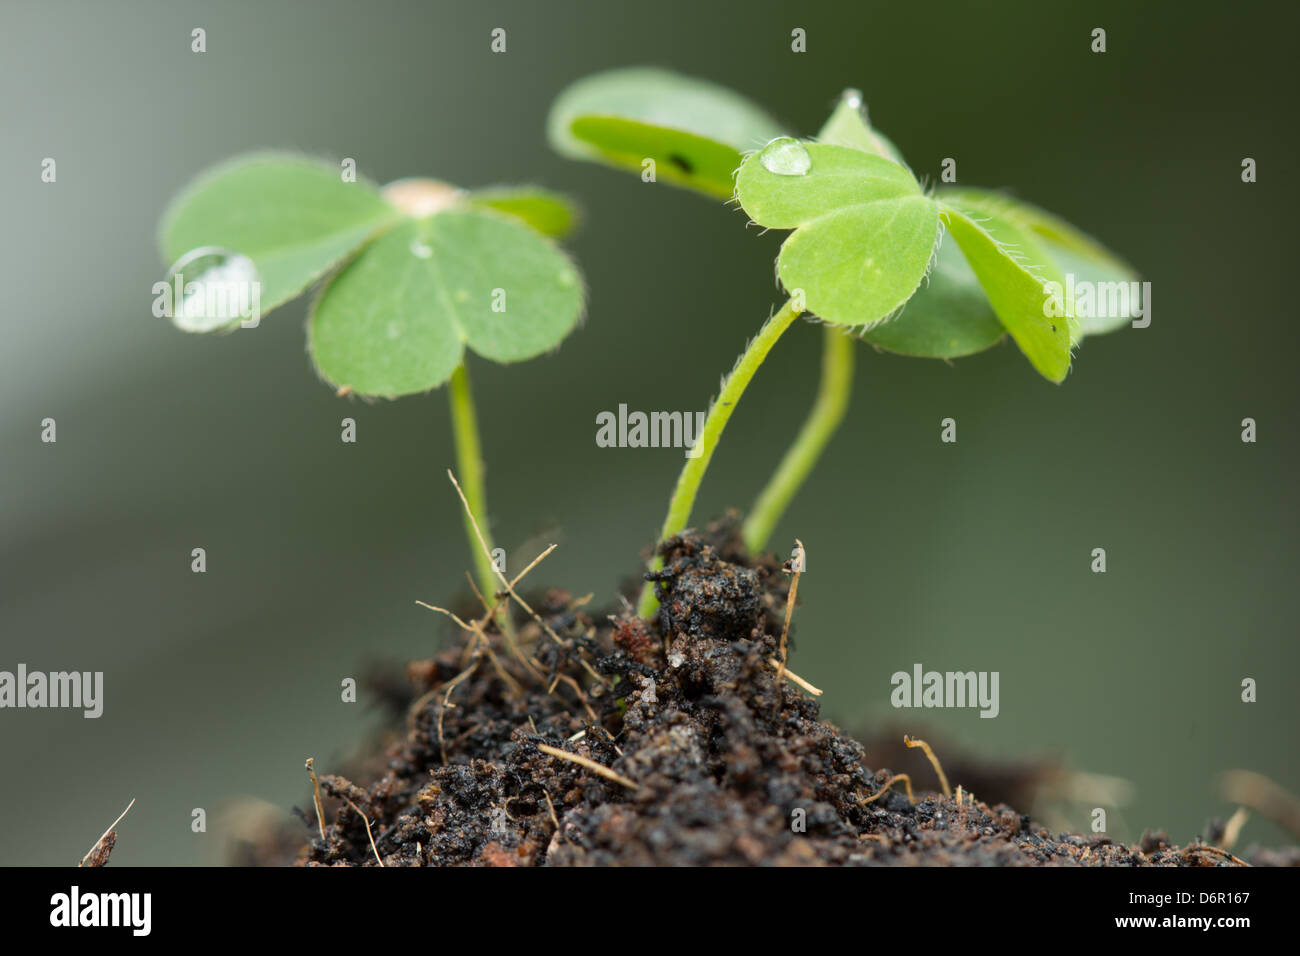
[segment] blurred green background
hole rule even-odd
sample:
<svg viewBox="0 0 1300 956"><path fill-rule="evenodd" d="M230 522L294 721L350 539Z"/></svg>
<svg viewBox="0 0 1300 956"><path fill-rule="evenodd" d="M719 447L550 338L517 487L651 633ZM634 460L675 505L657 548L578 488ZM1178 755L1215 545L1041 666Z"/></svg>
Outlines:
<svg viewBox="0 0 1300 956"><path fill-rule="evenodd" d="M1075 768L1130 779L1137 798L1109 822L1117 838L1162 826L1181 843L1230 810L1213 785L1220 770L1246 766L1300 790L1296 758L1296 317L1293 297L1296 133L1290 9L1271 3L649 3L6 3L0 14L0 256L6 285L0 317L0 668L104 670L107 711L98 721L67 711L0 711L0 863L74 864L133 796L112 862L190 864L220 857L219 808L238 794L305 806L304 756L330 770L377 726L377 711L339 702L339 681L376 662L427 656L449 632L414 600L455 601L468 563L457 503L443 475L452 453L444 393L372 405L338 399L314 376L304 349L302 301L225 338L187 337L150 315L151 284L162 276L153 230L168 197L206 165L242 151L272 146L355 160L376 181L430 174L465 186L529 181L571 192L585 205L585 226L571 244L591 288L588 321L555 355L507 369L475 361L493 524L507 547L538 535L561 546L530 579L610 601L651 540L682 458L672 450L596 448L595 415L603 409L700 409L778 297L771 264L781 237L744 229L744 214L693 195L552 155L543 138L549 102L573 78L611 66L655 63L740 89L801 133L815 132L844 86L863 88L874 120L932 182L950 155L964 184L1009 187L1105 239L1153 282L1153 325L1088 341L1063 387L1039 379L1010 343L952 366L861 351L851 416L775 537L783 549L798 534L808 549L793 668L825 689L824 714L858 731L901 720L995 760L1058 755ZM730 426L703 489L697 517L752 500L813 397L821 333L799 325L782 342ZM1001 713L891 710L889 675L912 666L1001 671ZM1256 816L1241 841L1285 842L1285 834ZM939 443L940 418L958 419L958 445ZM359 444L339 442L341 417L358 419ZM1240 182L1241 157L1258 159L1259 183ZM1107 548L1109 573L1089 573L1092 548ZM209 833L190 833L191 808L207 808ZM208 574L190 573L191 548L207 548ZM508 53L489 53L489 32L507 28ZM1239 441L1244 416L1259 421L1258 444ZM1088 51L1093 27L1108 30L1108 53ZM1259 680L1259 702L1239 702L1245 676ZM58 419L58 444L39 441L44 417ZM792 28L807 30L808 53L790 53ZM190 53L192 28L207 29L207 53ZM39 181L45 156L57 159L57 184ZM1086 831L1087 806L1069 821Z"/></svg>

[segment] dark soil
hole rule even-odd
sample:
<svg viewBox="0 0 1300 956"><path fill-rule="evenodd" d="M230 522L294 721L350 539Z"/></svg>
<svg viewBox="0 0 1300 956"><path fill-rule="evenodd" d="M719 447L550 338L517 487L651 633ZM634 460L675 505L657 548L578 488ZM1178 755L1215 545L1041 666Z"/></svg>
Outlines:
<svg viewBox="0 0 1300 956"><path fill-rule="evenodd" d="M550 591L532 604L554 636L527 618L518 631L526 665L499 634L489 634L490 656L468 632L439 656L410 666L417 697L409 709L406 732L390 744L381 766L354 770L363 787L335 774L320 776L329 824L321 840L312 810L303 814L312 835L298 862L313 865L398 865L1049 865L1224 866L1243 862L1207 844L1169 847L1159 834L1127 847L1102 836L1053 835L1011 807L923 792L935 777L913 773L917 802L910 802L900 782L880 797L891 771L869 768L863 746L818 718L818 704L774 667L790 578L774 561L745 558L727 521L698 536L689 533L664 544L665 569L655 576L663 605L657 623L643 624L627 608L613 616L595 614L563 592ZM621 783L538 748L554 747L614 771ZM965 782L958 767L949 767L954 786Z"/></svg>

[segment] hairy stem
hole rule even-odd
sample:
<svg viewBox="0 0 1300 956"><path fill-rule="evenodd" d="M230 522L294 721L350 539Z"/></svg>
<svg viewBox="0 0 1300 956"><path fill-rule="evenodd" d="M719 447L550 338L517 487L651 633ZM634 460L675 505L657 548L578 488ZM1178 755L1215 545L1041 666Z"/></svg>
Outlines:
<svg viewBox="0 0 1300 956"><path fill-rule="evenodd" d="M764 550L773 531L793 498L808 476L844 417L850 399L854 367L854 340L841 330L827 324L823 330L824 342L820 387L816 400L794 443L789 449L750 510L742 529L743 539L748 551L756 553Z"/></svg>
<svg viewBox="0 0 1300 956"><path fill-rule="evenodd" d="M781 336L799 316L792 301L787 301L776 314L769 318L757 335L749 344L723 385L705 420L702 432L692 450L695 455L688 458L678 478L658 540L660 542L685 529L688 525L699 488L724 429L748 385L770 351ZM659 607L652 582L646 582L640 597L638 612L643 617L651 617ZM656 553L650 564L650 571L662 568L662 560Z"/></svg>
<svg viewBox="0 0 1300 956"><path fill-rule="evenodd" d="M450 410L456 451L458 478L469 506L480 529L489 552L494 548L487 517L486 492L482 454L476 413L466 366L463 362L452 374L449 387ZM477 579L484 597L489 601L500 585L490 558L481 547L468 514L464 514L464 524L467 542L474 559Z"/></svg>

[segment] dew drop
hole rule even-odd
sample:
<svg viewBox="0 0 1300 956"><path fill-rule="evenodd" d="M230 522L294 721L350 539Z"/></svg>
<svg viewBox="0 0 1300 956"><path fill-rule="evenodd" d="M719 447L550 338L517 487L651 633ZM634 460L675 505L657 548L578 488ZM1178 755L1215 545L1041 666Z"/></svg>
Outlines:
<svg viewBox="0 0 1300 956"><path fill-rule="evenodd" d="M809 173L811 161L808 151L801 143L791 138L781 138L768 143L762 150L759 157L761 164L772 174L787 176L801 176Z"/></svg>
<svg viewBox="0 0 1300 956"><path fill-rule="evenodd" d="M166 280L172 291L171 309L168 317L177 328L189 332L212 332L231 328L244 321L252 321L260 317L260 280L255 264L246 256L223 247L210 246L196 248L182 255L168 270Z"/></svg>
<svg viewBox="0 0 1300 956"><path fill-rule="evenodd" d="M846 88L841 95L841 99L849 108L861 110L863 103L863 96L860 90L853 88Z"/></svg>
<svg viewBox="0 0 1300 956"><path fill-rule="evenodd" d="M409 248L412 254L421 259L429 259L432 255L432 247L417 239L411 242Z"/></svg>

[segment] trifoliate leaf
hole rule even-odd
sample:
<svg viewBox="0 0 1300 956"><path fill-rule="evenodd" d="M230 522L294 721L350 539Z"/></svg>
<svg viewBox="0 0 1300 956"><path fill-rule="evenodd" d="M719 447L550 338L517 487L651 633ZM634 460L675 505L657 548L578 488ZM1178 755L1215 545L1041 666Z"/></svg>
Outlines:
<svg viewBox="0 0 1300 956"><path fill-rule="evenodd" d="M243 255L253 262L260 284L260 302L262 314L292 298L362 245L365 240L398 220L399 214L385 202L374 185L364 181L344 182L339 168L290 154L266 153L240 157L204 173L175 198L165 213L159 230L163 256L170 264L193 250L209 247Z"/></svg>
<svg viewBox="0 0 1300 956"><path fill-rule="evenodd" d="M736 196L752 221L769 228L788 229L804 225L815 219L853 205L861 205L880 200L920 195L920 186L908 170L877 155L854 148L826 144L806 143L788 137L775 139L745 159L736 178Z"/></svg>
<svg viewBox="0 0 1300 956"><path fill-rule="evenodd" d="M567 236L577 224L578 214L576 206L565 197L557 193L534 187L523 186L519 187L494 187L472 191L467 198L470 205L490 208L521 220L545 235L560 238Z"/></svg>
<svg viewBox="0 0 1300 956"><path fill-rule="evenodd" d="M915 292L928 267L938 233L938 208L906 169L875 154L843 146L807 143L785 138L774 140L745 160L736 178L736 196L752 220L767 227L797 229L782 246L777 265L780 281L791 295L802 289L806 308L827 322L866 326L891 314Z"/></svg>
<svg viewBox="0 0 1300 956"><path fill-rule="evenodd" d="M860 337L876 347L902 355L936 358L955 358L981 351L996 343L1005 333L973 272L954 242L949 241L938 248L929 275L896 316L861 333ZM818 142L849 147L882 156L902 166L907 166L901 153L889 139L869 124L861 92L848 88L818 135Z"/></svg>
<svg viewBox="0 0 1300 956"><path fill-rule="evenodd" d="M528 226L497 213L458 206L420 220L407 220L381 236L329 283L312 310L309 347L320 374L335 386L347 386L360 395L391 397L426 391L446 381L462 359L465 347L497 362L513 362L533 357L556 347L579 320L584 295L578 270L560 250Z"/></svg>
<svg viewBox="0 0 1300 956"><path fill-rule="evenodd" d="M1066 288L1075 291L1066 298L1073 301L1077 321L1076 340L1128 326L1141 310L1140 290L1133 287L1141 278L1135 269L1095 240L1058 217L1035 206L1005 195L981 190L963 189L955 192L968 203L972 201L1000 209L1001 214L1030 231L1067 279Z"/></svg>
<svg viewBox="0 0 1300 956"><path fill-rule="evenodd" d="M917 357L952 359L976 353L993 345L1005 335L1005 330L995 314L978 280L953 238L947 235L942 241L928 276L897 316L866 331L860 337L869 343L890 352Z"/></svg>
<svg viewBox="0 0 1300 956"><path fill-rule="evenodd" d="M949 229L974 272L999 319L1030 362L1045 378L1058 383L1064 380L1070 365L1071 331L1067 304L1062 294L1053 292L1049 283L1063 283L1063 274L1028 230L1007 215L1004 205L973 193L953 191L945 194L940 204Z"/></svg>
<svg viewBox="0 0 1300 956"><path fill-rule="evenodd" d="M564 90L554 103L548 121L548 136L554 149L571 158L595 161L643 173L645 160L654 160L656 180L688 187L723 199L732 195L733 175L744 153L782 134L780 125L752 102L725 87L656 68L626 68L599 73L583 78Z"/></svg>
<svg viewBox="0 0 1300 956"><path fill-rule="evenodd" d="M907 166L901 153L889 139L869 124L866 114L866 108L859 91L851 89L844 91L839 102L817 137L818 142L849 147L880 155L900 165Z"/></svg>

